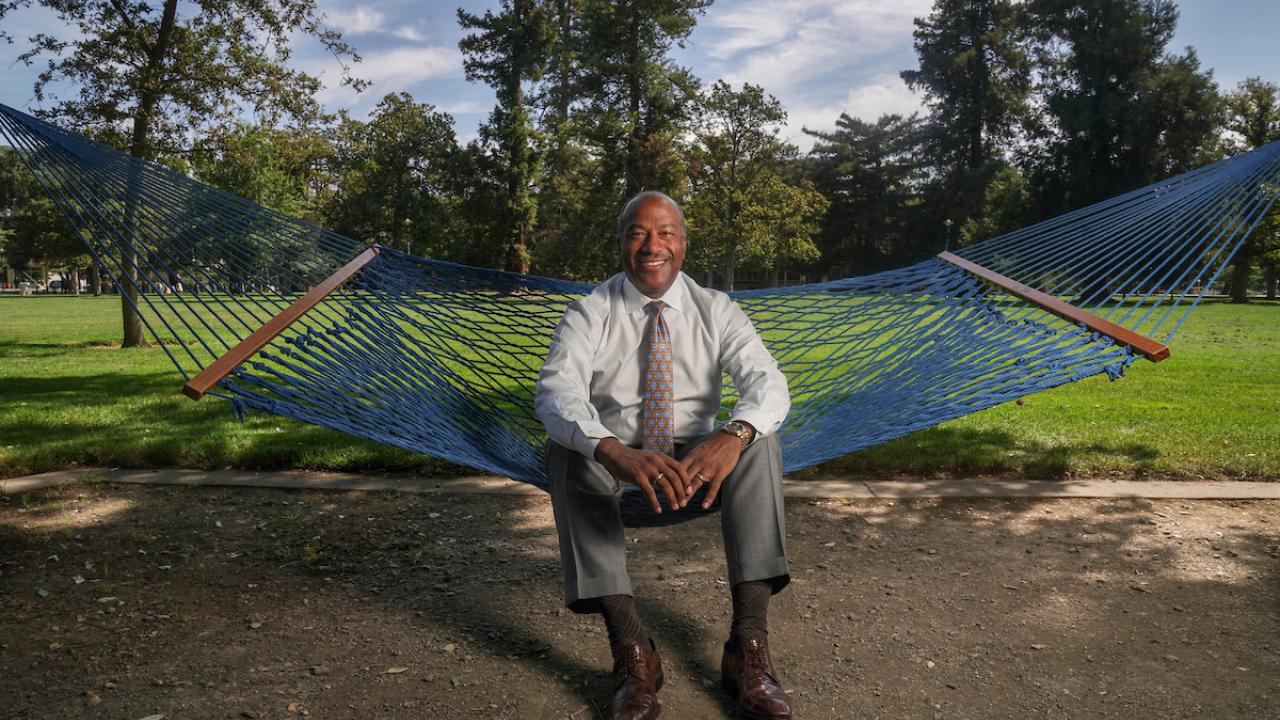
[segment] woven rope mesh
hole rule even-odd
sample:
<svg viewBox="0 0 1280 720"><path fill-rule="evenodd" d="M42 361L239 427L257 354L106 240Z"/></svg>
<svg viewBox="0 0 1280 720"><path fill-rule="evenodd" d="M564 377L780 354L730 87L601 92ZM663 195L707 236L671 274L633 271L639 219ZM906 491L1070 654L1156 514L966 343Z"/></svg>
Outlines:
<svg viewBox="0 0 1280 720"><path fill-rule="evenodd" d="M282 415L544 486L541 456L545 434L533 411L533 387L553 330L568 303L590 291L590 285L486 270L415 257L382 246L373 261L224 380L213 394L229 399L237 413L255 410ZM1131 349L1049 313L944 260L934 259L898 270L826 283L734 293L789 379L794 408L780 433L788 472L1044 389L1103 373L1118 378L1137 357ZM0 106L0 129L116 284L137 289L139 311L184 378L190 378L369 246L272 211ZM1164 343L1169 341L1186 315L1280 194L1280 144L1274 144L956 252L970 261ZM722 417L726 418L737 397L727 378Z"/></svg>

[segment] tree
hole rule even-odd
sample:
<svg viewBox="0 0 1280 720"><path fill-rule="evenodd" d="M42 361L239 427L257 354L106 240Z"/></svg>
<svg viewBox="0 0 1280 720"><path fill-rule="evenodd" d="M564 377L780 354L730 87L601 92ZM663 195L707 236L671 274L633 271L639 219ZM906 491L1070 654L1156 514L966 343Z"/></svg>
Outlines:
<svg viewBox="0 0 1280 720"><path fill-rule="evenodd" d="M548 73L539 86L535 101L541 110L540 135L544 149L540 176L537 185L538 220L537 241L533 250L534 265L564 278L597 282L617 270L618 258L614 217L602 209L616 206L621 195L614 181L618 175L605 169L614 166L616 159L598 151L591 141L590 124L582 82L584 73L581 60L587 40L582 21L583 5L590 0L550 0L547 7L554 28Z"/></svg>
<svg viewBox="0 0 1280 720"><path fill-rule="evenodd" d="M328 224L334 230L365 241L378 242L408 253L438 256L447 252L453 234L452 213L459 158L452 118L426 103L416 103L408 93L387 94L376 106L368 123L355 120L343 113L335 134L332 173L336 189L323 211Z"/></svg>
<svg viewBox="0 0 1280 720"><path fill-rule="evenodd" d="M960 246L967 246L1024 227L1027 223L1027 210L1030 200L1030 190L1025 176L1018 168L1008 165L999 170L985 189L982 206L979 212L961 225L959 233Z"/></svg>
<svg viewBox="0 0 1280 720"><path fill-rule="evenodd" d="M0 148L0 252L8 265L17 268L36 266L47 272L52 269L64 268L70 272L70 291L79 294L79 270L90 264L91 260L79 238L31 174L27 171L17 153L9 148Z"/></svg>
<svg viewBox="0 0 1280 720"><path fill-rule="evenodd" d="M1225 99L1227 110L1226 128L1240 137L1244 149L1256 148L1280 139L1280 86L1251 76L1238 84L1236 90L1228 94ZM1233 258L1230 290L1232 302L1239 303L1247 302L1250 276L1255 262L1262 267L1268 300L1276 298L1278 277L1280 273L1280 209L1273 206L1271 214L1260 222Z"/></svg>
<svg viewBox="0 0 1280 720"><path fill-rule="evenodd" d="M686 207L688 220L695 230L695 241L689 246L692 263L718 272L726 289L733 290L737 268L747 263L775 273L780 267L817 261L819 253L812 239L829 204L807 179L794 184L786 182L779 174L785 164L798 156L798 149L778 137L786 116L778 99L765 94L761 87L746 84L737 92L723 81L716 82L703 97L699 105L699 118L689 162L693 194Z"/></svg>
<svg viewBox="0 0 1280 720"><path fill-rule="evenodd" d="M1030 63L1026 52L1022 12L1011 0L938 0L928 18L915 18L914 45L920 68L900 73L909 88L923 92L930 112L923 133L934 163L939 166L949 218L959 224L981 221L986 189L1004 165L1004 153L1010 148L1019 126L1028 113L1027 100L1031 85Z"/></svg>
<svg viewBox="0 0 1280 720"><path fill-rule="evenodd" d="M712 0L584 0L582 4L578 88L584 103L578 120L588 143L606 162L602 167L602 183L611 189L620 181L617 200L649 188L674 192L684 179L676 143L688 116L687 105L696 99L698 80L686 69L679 67L667 56L672 46L682 44Z"/></svg>
<svg viewBox="0 0 1280 720"><path fill-rule="evenodd" d="M807 175L832 203L823 223L819 243L825 267L843 275L864 275L938 250L942 244L940 237L934 245L925 227L941 227L941 218L921 211L924 174L920 157L922 122L914 115L885 114L872 124L842 113L833 131L804 131L818 139L810 153Z"/></svg>
<svg viewBox="0 0 1280 720"><path fill-rule="evenodd" d="M1280 139L1280 88L1274 83L1264 81L1258 77L1250 77L1238 83L1236 90L1226 96L1227 117L1226 128L1237 134L1243 142L1244 149L1256 148Z"/></svg>
<svg viewBox="0 0 1280 720"><path fill-rule="evenodd" d="M328 191L328 179L322 168L331 160L333 149L324 135L306 128L284 129L261 124L237 123L229 127L217 128L191 152L191 170L199 181L243 197L255 203L294 217L318 220L318 209Z"/></svg>
<svg viewBox="0 0 1280 720"><path fill-rule="evenodd" d="M1219 128L1220 104L1211 71L1201 71L1198 59L1190 47L1180 56L1164 52L1176 29L1178 11L1170 0L1030 0L1028 9L1035 34L1039 81L1035 90L1045 114L1033 131L1037 145L1027 153L1043 217L1086 205L1202 164Z"/></svg>
<svg viewBox="0 0 1280 720"><path fill-rule="evenodd" d="M534 250L534 266L560 277L589 282L598 282L618 270L619 259L616 220L619 199L615 188L602 182L606 160L595 155L577 139L571 125L564 125L552 138L539 187L539 238Z"/></svg>
<svg viewBox="0 0 1280 720"><path fill-rule="evenodd" d="M550 19L542 3L534 0L503 0L499 14L488 11L480 16L458 9L459 25L473 32L459 41L467 80L482 81L494 88L498 102L481 134L491 139L506 181L505 213L508 217L510 243L505 268L510 272L528 273L530 264L528 244L537 216L536 198L533 187L539 164L539 158L534 146L536 139L524 85L541 79L547 65L552 37Z"/></svg>
<svg viewBox="0 0 1280 720"><path fill-rule="evenodd" d="M186 148L194 133L236 118L246 106L262 117L308 119L318 112L313 96L320 83L314 76L287 68L294 33L314 37L338 58L359 59L336 31L324 28L314 0L231 0L180 6L178 0L165 0L157 6L142 0L8 0L0 5L0 20L11 10L38 4L53 12L68 31L64 37L41 33L29 39L31 47L20 56L27 63L44 56L48 63L34 85L37 101L54 100L52 105L38 113L76 130L92 130L145 161ZM144 344L141 321L132 308L137 293L130 283L121 282L125 347ZM137 259L127 250L120 261L126 275L138 278ZM65 84L75 89L70 97L45 97ZM125 208L127 224L132 225L137 209L131 205ZM343 82L361 85L348 76Z"/></svg>
<svg viewBox="0 0 1280 720"><path fill-rule="evenodd" d="M537 188L539 219L534 264L558 275L588 281L597 281L617 270L615 211L626 197L644 189L660 189L675 197L683 197L688 184L682 145L690 120L689 105L696 100L698 83L692 75L669 59L671 47L683 42L710 0L548 0L547 7L554 26L550 71L538 88L537 100L542 110L543 169Z"/></svg>

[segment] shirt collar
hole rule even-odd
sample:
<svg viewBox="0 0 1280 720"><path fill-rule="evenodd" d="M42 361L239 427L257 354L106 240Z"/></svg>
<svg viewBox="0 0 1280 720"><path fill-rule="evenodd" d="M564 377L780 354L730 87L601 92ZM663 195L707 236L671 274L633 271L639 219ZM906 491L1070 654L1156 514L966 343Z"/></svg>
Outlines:
<svg viewBox="0 0 1280 720"><path fill-rule="evenodd" d="M625 273L621 273L623 289L623 298L627 312L632 313L642 310L655 299L645 295L635 287ZM681 270L672 285L662 297L657 299L662 301L667 308L677 311L681 310L689 294L685 282L685 275Z"/></svg>

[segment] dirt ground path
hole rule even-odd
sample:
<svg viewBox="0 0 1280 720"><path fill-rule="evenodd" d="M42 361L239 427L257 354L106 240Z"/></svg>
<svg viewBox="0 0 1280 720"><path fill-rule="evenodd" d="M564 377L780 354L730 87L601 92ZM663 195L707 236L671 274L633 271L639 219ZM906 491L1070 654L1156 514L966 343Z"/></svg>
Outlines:
<svg viewBox="0 0 1280 720"><path fill-rule="evenodd" d="M99 485L69 486L0 499L0 718L564 718L601 718L609 695L607 640L598 619L562 610L561 584L550 505L544 497L299 491ZM790 500L787 517L794 583L770 606L771 647L800 718L1280 718L1280 501L1094 500ZM663 718L719 718L735 716L715 679L729 612L718 517L709 515L672 527L630 529L630 566L643 616L658 641L667 669Z"/></svg>

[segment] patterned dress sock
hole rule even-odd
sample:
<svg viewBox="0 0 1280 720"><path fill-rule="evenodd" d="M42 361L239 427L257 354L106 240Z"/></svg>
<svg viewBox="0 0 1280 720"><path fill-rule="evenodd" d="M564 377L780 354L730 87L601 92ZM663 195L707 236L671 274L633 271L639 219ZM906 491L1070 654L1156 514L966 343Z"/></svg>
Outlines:
<svg viewBox="0 0 1280 720"><path fill-rule="evenodd" d="M732 588L733 620L731 630L731 639L736 644L747 639L758 639L767 642L767 610L773 587L765 580L740 582Z"/></svg>
<svg viewBox="0 0 1280 720"><path fill-rule="evenodd" d="M612 595L599 598L599 603L609 637L611 648L616 655L620 647L630 643L645 643L647 636L637 612L633 597L628 595Z"/></svg>

